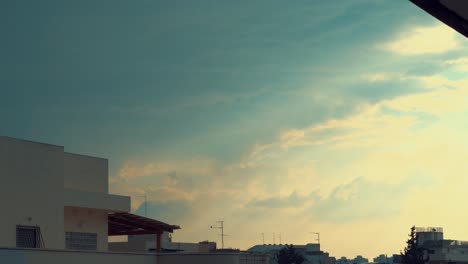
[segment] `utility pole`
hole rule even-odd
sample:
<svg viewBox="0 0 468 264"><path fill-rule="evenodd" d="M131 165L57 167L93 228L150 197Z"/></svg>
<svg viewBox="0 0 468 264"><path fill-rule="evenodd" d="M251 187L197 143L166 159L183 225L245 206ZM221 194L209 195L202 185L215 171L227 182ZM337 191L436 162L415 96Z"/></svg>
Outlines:
<svg viewBox="0 0 468 264"><path fill-rule="evenodd" d="M260 235L262 236L262 240L264 246L265 244L265 242L264 233L260 233Z"/></svg>
<svg viewBox="0 0 468 264"><path fill-rule="evenodd" d="M216 222L220 224L220 226L210 226L210 228L222 229L221 230L221 236L220 234L222 241L222 249L224 249L224 237L228 235L225 235L224 232L224 221L218 221Z"/></svg>
<svg viewBox="0 0 468 264"><path fill-rule="evenodd" d="M273 234L273 244L276 244L275 239L276 237L274 232Z"/></svg>
<svg viewBox="0 0 468 264"><path fill-rule="evenodd" d="M282 244L282 240L281 233L279 235L279 244L281 245Z"/></svg>

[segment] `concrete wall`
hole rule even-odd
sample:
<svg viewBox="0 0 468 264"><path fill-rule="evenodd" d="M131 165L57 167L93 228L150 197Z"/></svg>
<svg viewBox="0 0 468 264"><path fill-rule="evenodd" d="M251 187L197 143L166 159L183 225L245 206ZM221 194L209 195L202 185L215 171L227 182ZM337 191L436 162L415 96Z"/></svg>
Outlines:
<svg viewBox="0 0 468 264"><path fill-rule="evenodd" d="M418 245L422 245L423 244L427 241L433 241L442 240L444 239L443 232L416 232L416 234Z"/></svg>
<svg viewBox="0 0 468 264"><path fill-rule="evenodd" d="M67 188L90 192L108 193L108 160L106 159L86 156L68 153L64 153L64 187Z"/></svg>
<svg viewBox="0 0 468 264"><path fill-rule="evenodd" d="M105 193L88 192L72 189L64 189L63 205L65 206L100 209L105 210L111 212L129 212L131 207L130 197L126 196L112 195Z"/></svg>
<svg viewBox="0 0 468 264"><path fill-rule="evenodd" d="M130 235L127 242L109 242L109 251L126 252L150 252L150 249L156 249L156 235L151 234L149 235ZM216 249L216 245L214 242L204 243L173 242L169 240L168 232L164 232L162 236L162 248L165 249L178 250L182 253L208 253L212 250Z"/></svg>
<svg viewBox="0 0 468 264"><path fill-rule="evenodd" d="M2 199L0 199L0 207L2 211L2 217L0 217L0 246L7 247L16 247L16 225L31 225L40 227L46 247L53 248L64 248L64 234L63 230L64 224L63 193L63 147L26 141L5 137L0 137L0 191Z"/></svg>
<svg viewBox="0 0 468 264"><path fill-rule="evenodd" d="M97 251L108 251L108 226L107 211L101 210L81 208L71 207L65 207L64 213L65 215L65 219L64 232L72 232L97 233Z"/></svg>
<svg viewBox="0 0 468 264"><path fill-rule="evenodd" d="M64 264L62 263L71 264L138 264L217 264L221 263L226 264L268 264L268 258L263 255L241 254L164 254L158 255L154 254L118 253L83 251L49 250L39 249L26 249L0 248L0 263L17 264L27 263L28 264Z"/></svg>
<svg viewBox="0 0 468 264"><path fill-rule="evenodd" d="M212 264L210 263L217 264L221 263L224 264L268 264L270 259L265 255L241 254L162 254L158 256L158 264Z"/></svg>
<svg viewBox="0 0 468 264"><path fill-rule="evenodd" d="M429 254L429 262L431 263L442 262L448 263L449 261L452 262L460 263L464 262L468 262L468 248L464 247L450 246L451 247L437 248L433 249L435 250L434 254Z"/></svg>
<svg viewBox="0 0 468 264"><path fill-rule="evenodd" d="M25 250L11 249L0 249L0 263L17 264L65 264L63 263L70 264L158 264L157 256L152 254L137 254L115 253L84 251L66 251L52 250L30 249Z"/></svg>
<svg viewBox="0 0 468 264"><path fill-rule="evenodd" d="M109 250L109 251L122 252L148 252L148 248L147 248L146 244L149 239L149 235L141 235L139 236L128 236L128 241L126 242L109 242L108 246ZM151 235L152 239L156 239L155 238L156 235Z"/></svg>

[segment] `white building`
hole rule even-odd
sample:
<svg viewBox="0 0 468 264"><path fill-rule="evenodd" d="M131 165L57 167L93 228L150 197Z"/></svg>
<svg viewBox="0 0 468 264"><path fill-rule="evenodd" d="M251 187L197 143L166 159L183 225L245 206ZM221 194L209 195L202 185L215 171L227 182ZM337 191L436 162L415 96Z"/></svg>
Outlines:
<svg viewBox="0 0 468 264"><path fill-rule="evenodd" d="M416 234L418 246L422 247L425 252L425 257L427 257L427 262L430 264L445 264L452 263L450 264L461 263L468 263L468 242L465 241L451 240L444 239L443 230L441 227L436 228L431 227L427 228L416 228Z"/></svg>
<svg viewBox="0 0 468 264"><path fill-rule="evenodd" d="M0 263L77 264L111 263L115 264L126 263L138 264L203 263L266 263L265 256L233 254L215 255L211 254L181 255L174 254L164 255L153 253L131 253L125 252L117 253L108 251L108 237L116 235L131 235L150 234L154 237L153 244L157 252L161 251L163 232L172 232L180 227L130 213L130 197L109 194L108 175L108 163L106 159L80 155L65 152L63 147L0 136L0 206L2 213L0 220Z"/></svg>

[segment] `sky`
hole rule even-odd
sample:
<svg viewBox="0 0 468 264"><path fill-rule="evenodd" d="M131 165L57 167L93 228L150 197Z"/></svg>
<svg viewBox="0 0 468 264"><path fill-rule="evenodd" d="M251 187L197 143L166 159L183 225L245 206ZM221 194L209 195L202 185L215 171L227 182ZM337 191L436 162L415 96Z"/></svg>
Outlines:
<svg viewBox="0 0 468 264"><path fill-rule="evenodd" d="M468 163L468 76L468 43L466 39L406 0L298 1L261 0L247 1L203 0L196 1L170 0L100 0L62 1L5 0L0 2L0 135L9 136L65 146L66 151L108 158L110 191L116 194L132 196L132 211L144 215L144 194L148 199L148 216L183 227L173 235L175 241L220 241L217 230L208 228L219 220L225 220L225 247L246 249L262 242L261 233L265 233L265 243L273 243L273 232L277 242L300 244L316 242L314 232L320 232L322 249L337 257L362 255L371 259L379 254L399 253L412 226L443 226L447 238L468 240L466 194Z"/></svg>

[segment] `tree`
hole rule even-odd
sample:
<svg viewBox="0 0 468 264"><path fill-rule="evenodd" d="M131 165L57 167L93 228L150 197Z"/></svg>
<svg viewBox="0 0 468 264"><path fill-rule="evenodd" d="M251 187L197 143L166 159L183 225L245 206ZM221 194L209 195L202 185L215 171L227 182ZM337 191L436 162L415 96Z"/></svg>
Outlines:
<svg viewBox="0 0 468 264"><path fill-rule="evenodd" d="M288 246L287 244L287 246L279 251L276 255L276 259L278 263L279 264L302 264L305 260L303 256L294 249L292 245Z"/></svg>
<svg viewBox="0 0 468 264"><path fill-rule="evenodd" d="M404 250L403 252L399 252L401 253L402 263L407 264L425 264L428 260L429 259L424 257L425 253L425 252L424 248L418 245L416 230L415 226L413 226L409 235L409 237L407 241L407 245Z"/></svg>

